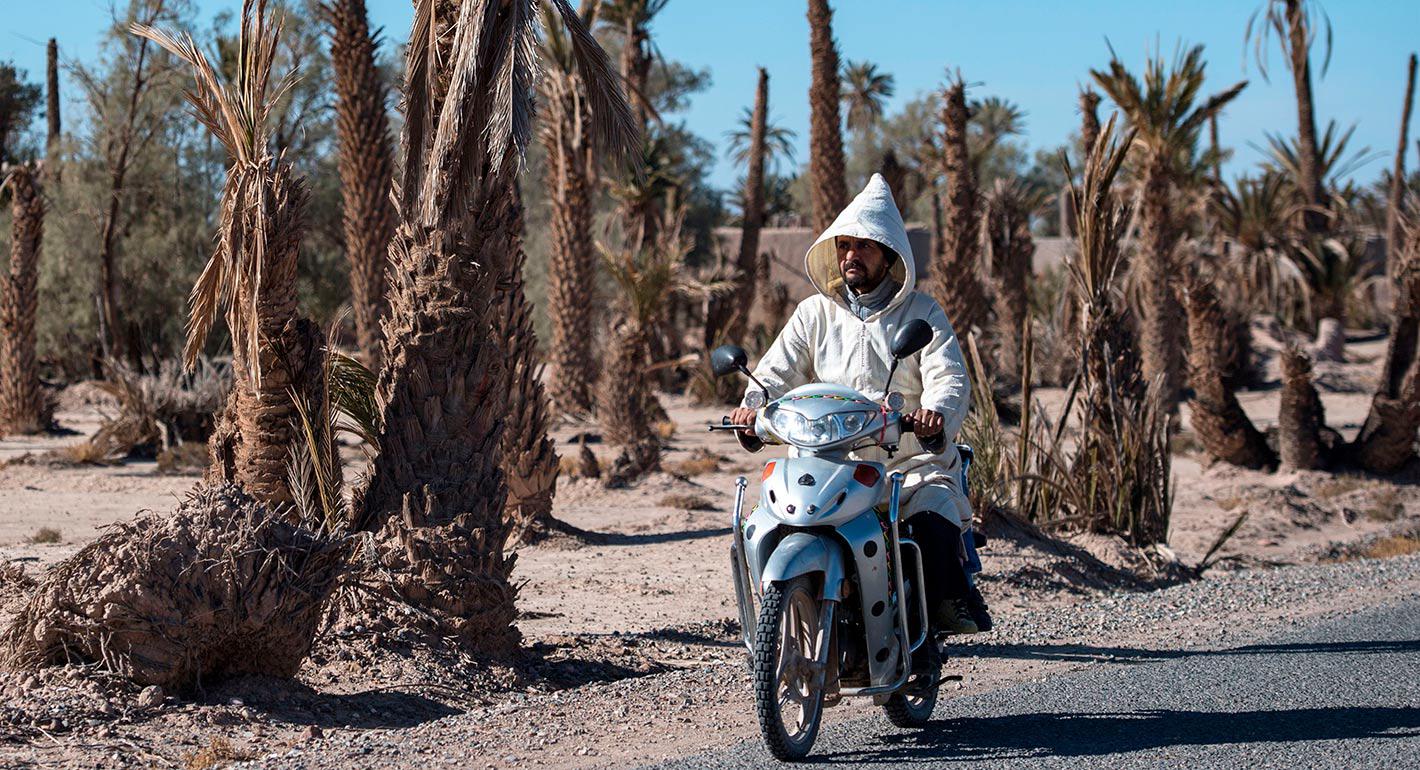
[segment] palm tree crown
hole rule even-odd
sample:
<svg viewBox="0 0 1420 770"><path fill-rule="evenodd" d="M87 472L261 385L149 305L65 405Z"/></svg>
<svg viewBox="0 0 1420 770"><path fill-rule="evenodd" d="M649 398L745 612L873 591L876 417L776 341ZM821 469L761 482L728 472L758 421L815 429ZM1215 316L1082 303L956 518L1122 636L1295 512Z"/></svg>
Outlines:
<svg viewBox="0 0 1420 770"><path fill-rule="evenodd" d="M895 94L894 75L880 72L876 64L865 61L847 61L844 68L842 98L846 113L846 124L849 130L861 133L869 131L882 120L886 101Z"/></svg>

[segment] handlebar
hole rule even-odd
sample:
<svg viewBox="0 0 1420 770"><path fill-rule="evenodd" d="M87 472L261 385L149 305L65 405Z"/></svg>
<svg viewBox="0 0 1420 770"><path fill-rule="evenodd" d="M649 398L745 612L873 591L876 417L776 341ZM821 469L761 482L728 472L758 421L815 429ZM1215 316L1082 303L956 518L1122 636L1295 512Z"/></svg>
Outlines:
<svg viewBox="0 0 1420 770"><path fill-rule="evenodd" d="M930 437L919 437L919 442L929 453L940 454L945 450L945 434L941 431ZM752 431L754 426L730 423L728 416L723 416L720 425L711 424L707 427L709 432L722 431ZM903 432L909 432L916 435L916 425L910 414L904 414L899 419L899 423Z"/></svg>

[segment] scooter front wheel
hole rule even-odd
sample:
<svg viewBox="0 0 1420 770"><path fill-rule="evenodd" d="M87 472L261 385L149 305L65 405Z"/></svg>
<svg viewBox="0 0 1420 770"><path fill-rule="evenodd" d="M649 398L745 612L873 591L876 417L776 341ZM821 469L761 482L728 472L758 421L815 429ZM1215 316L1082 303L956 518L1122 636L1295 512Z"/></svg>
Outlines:
<svg viewBox="0 0 1420 770"><path fill-rule="evenodd" d="M778 760L795 760L805 757L815 741L822 715L824 677L819 653L830 641L819 638L822 606L808 577L797 578L768 586L763 593L752 654L752 674L759 725L766 746Z"/></svg>

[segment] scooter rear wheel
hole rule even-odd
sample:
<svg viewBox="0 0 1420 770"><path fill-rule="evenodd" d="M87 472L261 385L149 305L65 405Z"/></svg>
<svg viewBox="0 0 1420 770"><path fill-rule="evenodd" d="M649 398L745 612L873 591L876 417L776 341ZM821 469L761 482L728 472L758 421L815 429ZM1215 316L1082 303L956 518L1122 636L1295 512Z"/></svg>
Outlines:
<svg viewBox="0 0 1420 770"><path fill-rule="evenodd" d="M821 604L808 577L799 577L782 583L770 584L763 593L752 655L752 670L757 714L763 740L773 756L781 760L800 760L810 751L821 723L824 678L817 664L820 650L829 640L819 639Z"/></svg>
<svg viewBox="0 0 1420 770"><path fill-rule="evenodd" d="M915 654L916 664L908 683L899 691L891 695L883 706L886 716L895 726L907 728L920 727L929 721L936 705L941 667L941 656L933 639L928 638Z"/></svg>

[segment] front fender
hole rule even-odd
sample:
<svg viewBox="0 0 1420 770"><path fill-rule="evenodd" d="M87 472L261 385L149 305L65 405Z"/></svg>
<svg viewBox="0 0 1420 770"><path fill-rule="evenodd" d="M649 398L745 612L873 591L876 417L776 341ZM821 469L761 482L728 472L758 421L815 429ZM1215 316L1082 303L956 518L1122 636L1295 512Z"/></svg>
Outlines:
<svg viewBox="0 0 1420 770"><path fill-rule="evenodd" d="M785 581L804 575L819 573L823 575L821 599L841 601L845 574L842 550L836 542L826 537L806 532L793 532L784 537L775 547L760 575L761 589L775 582Z"/></svg>

